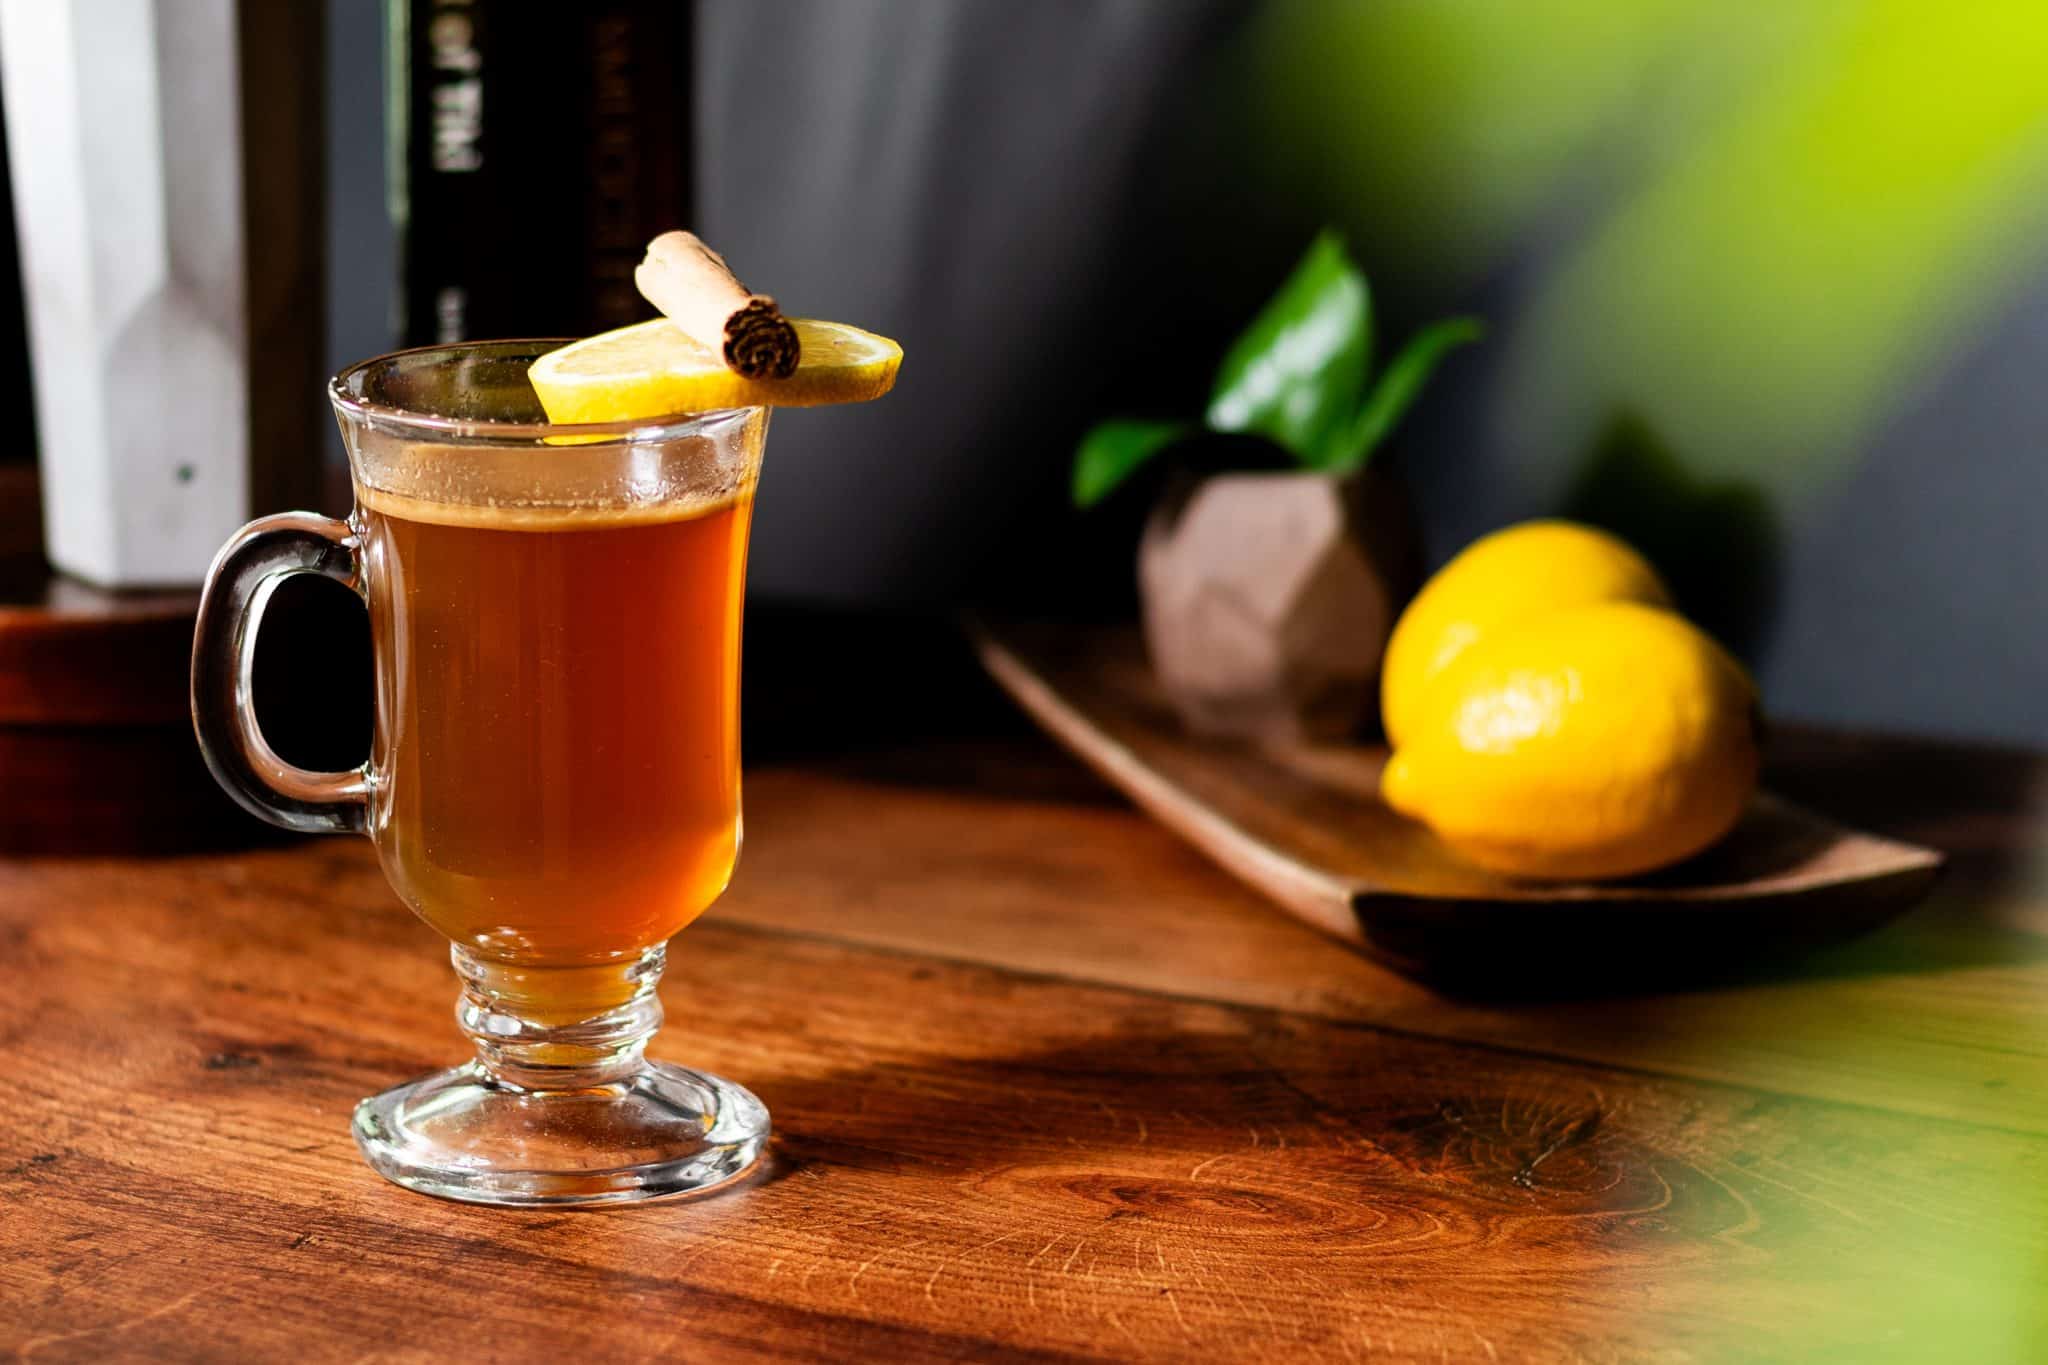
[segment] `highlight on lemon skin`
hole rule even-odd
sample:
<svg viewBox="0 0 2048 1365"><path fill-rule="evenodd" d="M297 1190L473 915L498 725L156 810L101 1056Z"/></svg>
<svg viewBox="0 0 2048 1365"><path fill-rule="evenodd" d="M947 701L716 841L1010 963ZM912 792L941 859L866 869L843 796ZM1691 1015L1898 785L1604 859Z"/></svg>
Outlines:
<svg viewBox="0 0 2048 1365"><path fill-rule="evenodd" d="M1604 531L1564 520L1539 520L1517 524L1480 538L1445 565L1406 609L1392 633L1382 668L1382 721L1389 743L1399 747L1413 736L1428 686L1466 650L1488 633L1557 610L1598 602L1628 601L1669 608L1673 599L1652 566L1630 546Z"/></svg>
<svg viewBox="0 0 2048 1365"><path fill-rule="evenodd" d="M1417 705L1410 739L1389 759L1381 790L1391 808L1425 823L1458 854L1489 870L1536 879L1595 879L1631 876L1681 861L1715 843L1737 822L1755 789L1760 762L1754 688L1741 667L1704 633L1671 612L1637 603L1612 602L1572 608L1491 633L1469 646L1434 679Z"/></svg>

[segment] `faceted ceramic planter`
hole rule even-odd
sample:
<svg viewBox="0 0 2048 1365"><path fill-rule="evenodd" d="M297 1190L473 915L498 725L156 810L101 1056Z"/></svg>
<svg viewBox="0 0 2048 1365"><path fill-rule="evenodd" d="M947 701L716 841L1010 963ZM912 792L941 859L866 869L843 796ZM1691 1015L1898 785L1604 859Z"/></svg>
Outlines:
<svg viewBox="0 0 2048 1365"><path fill-rule="evenodd" d="M1380 660L1395 618L1419 582L1420 558L1412 509L1400 481L1376 468L1343 480L1308 472L1243 473L1183 478L1170 486L1148 520L1138 559L1146 643L1157 679L1191 730L1220 736L1282 741L1347 739L1367 728L1375 713Z"/></svg>

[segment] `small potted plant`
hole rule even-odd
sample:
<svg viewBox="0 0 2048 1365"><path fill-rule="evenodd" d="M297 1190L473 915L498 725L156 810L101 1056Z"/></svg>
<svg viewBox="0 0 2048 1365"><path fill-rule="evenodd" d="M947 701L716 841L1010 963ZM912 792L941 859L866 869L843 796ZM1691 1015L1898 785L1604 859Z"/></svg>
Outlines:
<svg viewBox="0 0 2048 1365"><path fill-rule="evenodd" d="M1186 723L1197 732L1265 740L1349 738L1373 713L1380 658L1395 618L1418 583L1421 564L1413 514L1402 486L1373 458L1447 352L1482 335L1478 321L1462 317L1438 321L1416 334L1374 378L1372 309L1368 283L1336 234L1325 231L1225 356L1201 420L1111 420L1089 430L1076 451L1072 496L1083 509L1101 501L1146 463L1165 456L1180 465L1150 515L1140 546L1138 568L1145 638L1155 674Z"/></svg>

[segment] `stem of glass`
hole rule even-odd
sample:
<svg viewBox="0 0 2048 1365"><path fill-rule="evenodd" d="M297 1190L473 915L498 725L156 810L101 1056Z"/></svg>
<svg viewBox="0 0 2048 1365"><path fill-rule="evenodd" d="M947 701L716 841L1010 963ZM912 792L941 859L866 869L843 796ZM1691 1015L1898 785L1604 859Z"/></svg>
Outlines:
<svg viewBox="0 0 2048 1365"><path fill-rule="evenodd" d="M474 1043L481 1066L499 1084L526 1090L551 1091L582 1089L621 1082L645 1067L645 1045L662 1024L663 1011L656 989L665 964L665 944L652 947L635 958L600 965L565 968L529 967L491 960L457 944L450 955L464 988L456 1010L457 1022Z"/></svg>

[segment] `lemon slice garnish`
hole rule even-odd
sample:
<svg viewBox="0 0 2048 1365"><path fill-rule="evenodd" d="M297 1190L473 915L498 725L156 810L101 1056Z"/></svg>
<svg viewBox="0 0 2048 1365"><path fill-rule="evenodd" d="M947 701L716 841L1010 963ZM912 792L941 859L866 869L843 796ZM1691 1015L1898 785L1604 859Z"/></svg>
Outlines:
<svg viewBox="0 0 2048 1365"><path fill-rule="evenodd" d="M527 375L551 422L559 424L631 421L685 413L754 406L812 406L869 401L893 388L903 351L895 341L839 322L792 318L802 348L798 369L786 379L746 379L726 367L722 360L665 317L592 336L543 355L533 362Z"/></svg>

